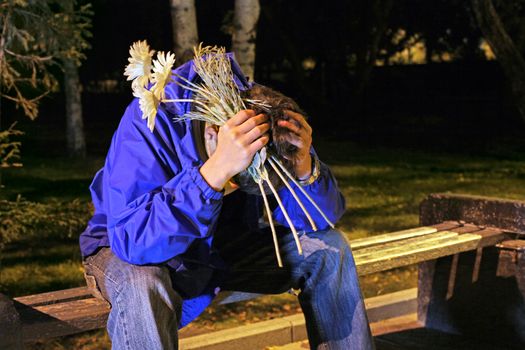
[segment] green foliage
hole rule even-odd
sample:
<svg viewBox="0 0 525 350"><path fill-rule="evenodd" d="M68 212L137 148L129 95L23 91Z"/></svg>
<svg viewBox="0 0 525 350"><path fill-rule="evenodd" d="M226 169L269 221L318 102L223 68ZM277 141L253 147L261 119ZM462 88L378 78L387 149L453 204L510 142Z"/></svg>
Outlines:
<svg viewBox="0 0 525 350"><path fill-rule="evenodd" d="M20 158L20 149L21 143L18 141L12 141L12 136L19 136L23 134L21 131L14 129L15 123L7 130L0 131L0 168L17 167L23 165L14 161Z"/></svg>
<svg viewBox="0 0 525 350"><path fill-rule="evenodd" d="M90 206L85 202L79 200L75 200L68 202L64 202L54 199L50 200L45 203L40 203L28 201L19 196L15 201L0 200L0 249L8 243L16 241L21 241L44 240L49 238L56 239L62 239L76 237L84 228L92 213Z"/></svg>
<svg viewBox="0 0 525 350"><path fill-rule="evenodd" d="M7 0L0 3L0 97L15 102L17 106L22 108L25 114L32 119L36 118L38 111L38 101L44 96L57 88L58 84L50 69L56 65L60 66L64 60L73 59L78 66L84 57L83 50L87 49L89 45L86 39L90 36L89 32L91 11L90 5L76 6L77 2L73 0Z"/></svg>

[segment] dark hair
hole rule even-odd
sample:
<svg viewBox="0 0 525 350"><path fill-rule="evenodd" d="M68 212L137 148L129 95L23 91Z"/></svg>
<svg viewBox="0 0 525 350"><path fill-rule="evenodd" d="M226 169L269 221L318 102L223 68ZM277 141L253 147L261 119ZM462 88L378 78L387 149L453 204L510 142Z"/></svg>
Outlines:
<svg viewBox="0 0 525 350"><path fill-rule="evenodd" d="M304 115L305 114L294 100L268 87L258 84L254 84L252 88L241 92L242 99L248 99L260 102L269 107L262 107L259 103L250 104L246 107L253 109L257 114L264 113L269 116L271 128L270 131L270 140L267 146L269 153L276 155L282 165L295 177L294 164L297 158L298 148L287 141L287 135L291 132L287 129L278 125L278 120L288 120L300 127L302 127L284 113L286 109ZM247 171L243 171L233 179L240 185L240 189L247 193L256 194L260 194L259 186L255 183ZM283 181L267 162L267 168L270 180L272 184L277 190L284 186ZM267 185L263 184L266 194L272 193Z"/></svg>

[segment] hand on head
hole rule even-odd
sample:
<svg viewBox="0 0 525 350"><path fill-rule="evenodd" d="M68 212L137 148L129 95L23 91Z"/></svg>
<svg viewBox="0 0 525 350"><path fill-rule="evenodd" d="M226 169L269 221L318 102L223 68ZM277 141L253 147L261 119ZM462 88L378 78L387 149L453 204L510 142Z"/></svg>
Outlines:
<svg viewBox="0 0 525 350"><path fill-rule="evenodd" d="M291 144L297 147L298 151L296 156L294 158L294 167L295 173L298 178L304 178L310 176L312 170L311 167L311 159L310 150L312 142L312 128L301 114L286 109L285 114L291 119L287 120L280 120L276 123L282 127L288 129L289 133L286 136L286 140Z"/></svg>
<svg viewBox="0 0 525 350"><path fill-rule="evenodd" d="M269 142L269 137L267 133L270 128L267 115L261 114L256 115L253 110L243 110L227 121L219 130L216 137L217 143L215 150L210 157L200 169L201 173L210 186L217 190L222 190L227 182L234 176L247 168L250 164L256 152L263 148ZM212 131L207 129L207 133Z"/></svg>

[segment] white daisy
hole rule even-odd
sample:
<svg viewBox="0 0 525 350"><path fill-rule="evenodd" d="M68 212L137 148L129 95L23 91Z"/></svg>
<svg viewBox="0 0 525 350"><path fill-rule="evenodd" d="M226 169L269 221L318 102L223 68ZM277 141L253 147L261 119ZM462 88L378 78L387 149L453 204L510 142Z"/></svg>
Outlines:
<svg viewBox="0 0 525 350"><path fill-rule="evenodd" d="M165 97L165 88L167 84L171 81L171 77L172 73L171 70L175 62L175 55L169 52L166 53L162 52L158 52L157 59L153 61L153 72L151 78L151 82L154 83L152 89L151 89L157 98L162 101Z"/></svg>
<svg viewBox="0 0 525 350"><path fill-rule="evenodd" d="M129 52L131 57L128 58L129 63L125 69L124 75L128 77L127 80L133 80L132 87L134 90L139 87L146 87L151 79L152 59L154 52L149 46L146 41L138 41L131 46Z"/></svg>
<svg viewBox="0 0 525 350"><path fill-rule="evenodd" d="M142 87L142 90L138 90L136 95L134 94L137 97L139 97L139 105L142 112L142 118L147 120L147 125L152 133L155 125L155 120L159 104L160 104L160 100L156 97L154 93Z"/></svg>

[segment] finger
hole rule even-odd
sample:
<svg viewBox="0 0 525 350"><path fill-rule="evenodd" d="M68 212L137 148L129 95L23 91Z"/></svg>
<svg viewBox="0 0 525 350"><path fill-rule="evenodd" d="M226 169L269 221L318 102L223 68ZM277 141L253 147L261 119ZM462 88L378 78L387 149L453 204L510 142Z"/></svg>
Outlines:
<svg viewBox="0 0 525 350"><path fill-rule="evenodd" d="M285 110L285 115L286 115L294 120L295 120L300 123L301 126L306 129L308 133L311 133L312 129L304 117L304 116L299 113L289 110Z"/></svg>
<svg viewBox="0 0 525 350"><path fill-rule="evenodd" d="M240 110L236 115L229 119L226 123L230 126L237 126L242 124L249 119L255 116L255 111L251 110Z"/></svg>
<svg viewBox="0 0 525 350"><path fill-rule="evenodd" d="M259 125L266 122L268 120L268 116L264 114L259 114L257 115L252 117L246 120L241 124L237 126L237 131L241 134L246 134Z"/></svg>
<svg viewBox="0 0 525 350"><path fill-rule="evenodd" d="M289 121L283 120L279 120L278 123L278 125L287 129L296 134L300 134L304 132L304 131L305 130L296 124Z"/></svg>
<svg viewBox="0 0 525 350"><path fill-rule="evenodd" d="M248 146L248 148L249 152L255 154L255 152L259 151L260 150L269 142L269 136L267 135L263 135L263 136L257 139L252 143Z"/></svg>
<svg viewBox="0 0 525 350"><path fill-rule="evenodd" d="M299 148L300 149L304 147L305 143L304 139L301 138L297 136L289 135L286 138L287 142Z"/></svg>
<svg viewBox="0 0 525 350"><path fill-rule="evenodd" d="M242 140L243 144L249 144L266 133L267 133L270 128L270 124L268 123L263 123L258 125L252 129L246 134L243 136Z"/></svg>

